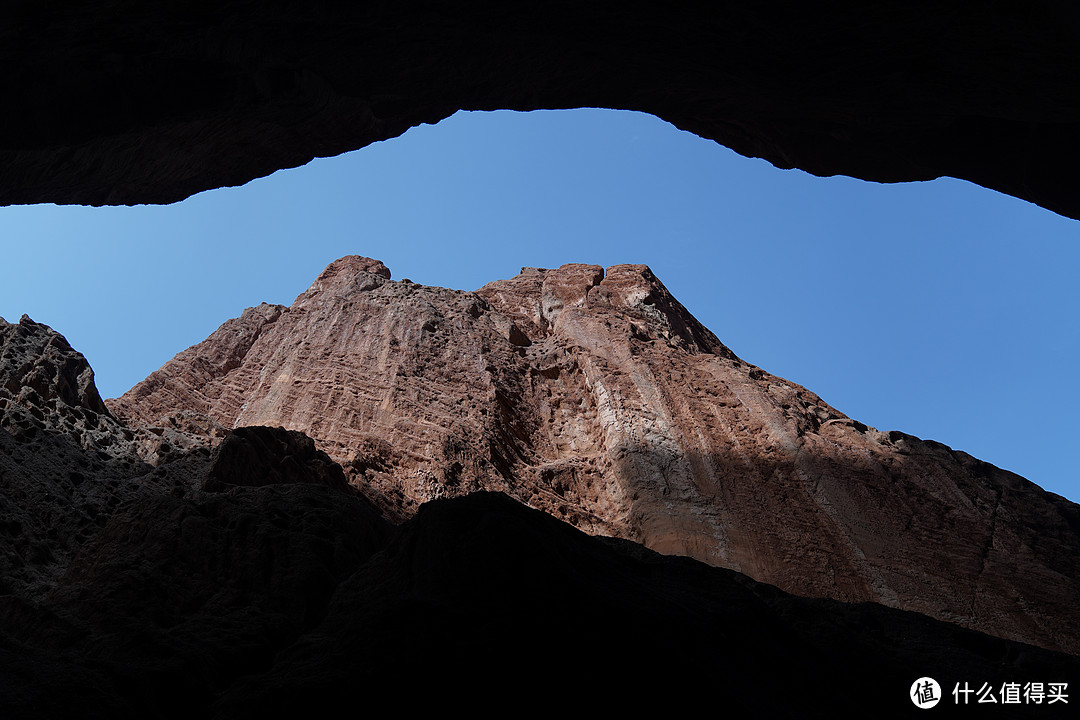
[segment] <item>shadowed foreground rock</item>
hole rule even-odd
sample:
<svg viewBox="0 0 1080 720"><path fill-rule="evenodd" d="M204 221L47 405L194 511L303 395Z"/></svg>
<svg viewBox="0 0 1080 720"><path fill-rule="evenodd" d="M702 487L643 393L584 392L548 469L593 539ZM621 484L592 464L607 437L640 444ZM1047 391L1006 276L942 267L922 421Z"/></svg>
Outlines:
<svg viewBox="0 0 1080 720"><path fill-rule="evenodd" d="M358 699L407 697L415 710L505 702L557 710L577 688L586 707L629 709L645 702L688 713L701 701L741 716L826 717L871 706L879 717L907 717L914 708L906 697L913 679L929 674L949 689L956 682L1069 682L1080 674L1078 658L1005 641L883 606L796 598L735 573L685 559L660 556L632 544L593 538L500 494L481 494L430 503L388 540L387 526L354 499L316 485L282 485L179 500L162 496L116 516L46 603L36 608L4 608L6 637L0 648L1 709L19 718L36 706L38 717L186 717L253 718L295 713L330 715ZM1011 707L1009 717L1067 717L1067 707Z"/></svg>
<svg viewBox="0 0 1080 720"><path fill-rule="evenodd" d="M343 470L323 452L317 449L313 440L302 433L281 428L241 427L231 432L216 448L207 478L201 489L210 492L222 492L231 487L252 487L295 483L323 485L340 490L349 489Z"/></svg>
<svg viewBox="0 0 1080 720"><path fill-rule="evenodd" d="M359 497L319 486L286 484L177 498L169 495L146 495L118 510L102 531L84 546L48 598L32 606L10 597L0 599L0 625L5 635L0 646L0 715L27 718L36 706L44 717L124 716L179 717L205 713L215 694L242 675L263 671L277 654L320 621L334 589L384 542L390 527ZM79 678L94 688L97 706L88 709ZM75 688L57 680L71 673L75 679Z"/></svg>
<svg viewBox="0 0 1080 720"><path fill-rule="evenodd" d="M532 268L471 293L390 281L385 265L352 255L332 263L292 305L253 307L168 363L108 407L135 427L179 409L206 414L225 427L280 426L308 434L344 468L349 480L393 519L407 518L426 500L497 490L594 534L626 538L666 554L687 555L805 596L877 602L1053 649L1080 653L1080 507L1008 472L942 445L898 432L880 432L842 414L811 392L740 360L678 302L645 265L569 265L549 270Z"/></svg>

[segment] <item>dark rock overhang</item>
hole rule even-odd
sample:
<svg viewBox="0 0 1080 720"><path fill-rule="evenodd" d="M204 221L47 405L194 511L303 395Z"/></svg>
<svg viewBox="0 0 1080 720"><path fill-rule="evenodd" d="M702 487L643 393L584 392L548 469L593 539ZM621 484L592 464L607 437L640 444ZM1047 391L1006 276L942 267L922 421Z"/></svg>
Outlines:
<svg viewBox="0 0 1080 720"><path fill-rule="evenodd" d="M206 189L234 185L323 156L340 154L466 110L602 107L643 111L779 167L893 183L954 176L1028 200L1066 216L1080 218L1080 195L1072 169L1080 160L1080 108L1075 79L1080 73L1080 9L1066 3L1036 2L997 4L946 2L717 3L709 5L653 2L463 3L240 2L78 3L40 0L7 4L0 14L0 83L5 111L0 116L0 203L169 204Z"/></svg>

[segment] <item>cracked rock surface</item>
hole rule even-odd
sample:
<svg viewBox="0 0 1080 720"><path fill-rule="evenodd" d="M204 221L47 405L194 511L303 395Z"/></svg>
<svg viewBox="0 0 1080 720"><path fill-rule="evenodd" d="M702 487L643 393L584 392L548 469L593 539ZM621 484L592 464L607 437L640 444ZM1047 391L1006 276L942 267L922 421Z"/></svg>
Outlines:
<svg viewBox="0 0 1080 720"><path fill-rule="evenodd" d="M183 370L201 354L183 353L164 382L143 397L151 421L137 419L132 399L102 407L85 360L58 333L27 318L0 326L0 714L14 718L260 718L288 714L331 715L358 698L409 698L411 708L442 712L449 704L476 705L479 692L553 712L565 710L565 683L591 683L589 701L621 713L648 704L690 714L707 702L743 715L829 718L874 707L878 717L909 717L911 679L930 674L947 689L960 682L1068 682L1080 673L1078 655L1054 651L1074 641L1069 588L1052 595L1075 550L1067 524L1071 507L1021 480L936 444L872 430L738 359L692 319L642 265L533 270L474 294L390 282L386 269L360 257L337 262L294 304L218 333L195 371ZM983 615L941 620L877 603L799 597L730 569L648 549L628 536L673 552L728 552L717 564L748 556L747 537L762 532L754 553L787 553L788 578L814 584L832 566L761 530L782 525L782 517L803 536L802 544L851 564L835 537L846 537L868 566L889 570L905 554L924 563L910 575L934 579L931 565L966 551L972 561L911 602L953 596ZM233 408L230 381L262 382L251 363L278 328L303 329L315 322L308 346L279 339L278 369L301 369L288 353L305 351L305 393L322 413L295 412L322 432L370 416L371 396L353 413L332 411L348 397L339 379L350 372L354 388L374 393L383 427L354 448L344 468L336 462L345 434L321 439L281 426L234 427L193 409L153 407L157 393L269 416L301 395L249 396ZM720 477L735 493L711 497L701 467L677 457L689 413L723 385L763 413L771 397L787 397L786 415L735 415L748 429L717 454L742 452ZM935 521L943 530L919 549L874 531L886 511L859 519L837 488L898 505L914 496L899 532L913 540ZM367 337L358 326L341 338L344 299L394 351L396 380L362 351L364 369L346 362ZM832 446L861 446L811 465L818 441L788 446L783 432L826 438ZM817 518L791 465L809 474L831 511ZM1008 707L1008 717L1068 717L1068 705ZM906 469L881 483L873 464L889 451ZM702 438L719 437L724 426L698 418ZM657 375L660 358L680 374L677 386ZM708 534L711 518L723 518L726 545ZM403 302L417 318L378 318ZM1006 582L1024 583L1024 597L1009 605ZM1028 632L1037 647L996 636ZM762 468L757 474L737 474L749 456ZM989 616L999 623L988 634L971 630ZM963 521L972 534L967 542L948 528ZM450 331L471 336L472 347L456 344ZM856 564L848 588L864 582ZM1039 621L1054 616L1056 635Z"/></svg>
<svg viewBox="0 0 1080 720"><path fill-rule="evenodd" d="M1073 652L1080 650L1080 508L1022 478L932 441L869 427L842 414L813 393L740 360L682 306L645 265L565 265L557 269L526 268L514 278L491 283L473 293L392 281L382 263L350 255L335 262L289 307L251 308L108 405L118 416L135 425L180 408L204 413L225 427L279 426L307 434L343 468L349 481L396 521L410 517L424 501L497 490L593 534L626 538L666 554L681 555L737 571L799 595L881 603L1010 638Z"/></svg>

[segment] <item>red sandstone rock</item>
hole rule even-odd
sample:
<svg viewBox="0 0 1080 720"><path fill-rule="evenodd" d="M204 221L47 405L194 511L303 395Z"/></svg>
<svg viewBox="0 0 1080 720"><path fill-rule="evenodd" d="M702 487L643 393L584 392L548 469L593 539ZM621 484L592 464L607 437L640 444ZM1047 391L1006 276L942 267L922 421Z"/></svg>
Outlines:
<svg viewBox="0 0 1080 720"><path fill-rule="evenodd" d="M226 324L108 406L134 425L180 409L198 410L227 427L270 425L308 433L390 516L408 517L421 502L486 489L499 490L590 532L632 539L664 553L685 555L733 569L798 594L883 603L1010 638L1074 652L1080 651L1080 508L1014 475L941 445L898 433L877 431L843 415L811 392L741 361L683 308L644 265L568 265L555 270L530 269L471 293L390 281L381 263L354 257L335 261L291 307L261 306Z"/></svg>
<svg viewBox="0 0 1080 720"><path fill-rule="evenodd" d="M259 487L278 484L315 484L343 490L350 489L340 466L332 461L326 454L316 448L313 440L302 433L281 428L245 427L233 431L216 447L206 479L201 489L208 492L222 492L234 487Z"/></svg>
<svg viewBox="0 0 1080 720"><path fill-rule="evenodd" d="M908 717L907 680L928 673L947 687L958 677L994 685L1075 678L1080 658L1004 640L877 604L794 597L736 573L677 556L659 555L629 541L593 538L501 494L480 492L423 504L414 517L394 527L347 485L341 468L297 431L263 427L227 429L193 410L174 411L150 426L128 426L92 409L96 395L85 360L51 329L26 320L0 326L0 717L245 718L296 713L331 714L358 697L400 697L415 690L418 667L425 690L417 707L433 711L478 692L509 693L529 680L589 679L607 710L660 706L686 714L710 702L736 714L789 718L849 716L872 706L879 717ZM687 315L639 265L601 277L594 266L575 266L516 279L515 305L536 322L535 342L478 298L463 311L476 321L486 313L521 361L576 323L630 321L639 340L648 335L628 308L645 301L669 316L650 331L668 330L675 354L735 359ZM998 489L994 542L1047 506L1035 488L1016 484ZM362 295L384 288L361 262L337 263L305 301L329 303L343 288ZM357 452L352 475L394 475L417 459L374 437ZM210 385L239 372L258 343L244 332L216 334L223 344L208 356L241 360ZM1058 550L1076 556L1066 537L1029 536L1035 566ZM534 707L564 711L563 694L528 691ZM530 382L569 381L572 370L545 364ZM1047 706L1009 706L1009 717L1046 718ZM539 478L569 495L576 477L541 473ZM971 460L969 476L995 483L993 469ZM625 684L628 673L643 677L630 694L609 691ZM632 392L615 377L603 377L612 394ZM523 437L519 447L540 457L547 450ZM869 434L870 429L842 417L836 424ZM527 467L518 458L505 481L527 483L512 473ZM615 482L636 482L614 463ZM633 502L644 508L663 502L642 495ZM1068 642L1070 616L1063 612L1062 646ZM918 449L914 440L897 434L892 441ZM840 465L836 476L850 481L852 469ZM20 378L32 378L37 387L25 393ZM492 448L515 442L499 436ZM637 421L625 412L624 430Z"/></svg>
<svg viewBox="0 0 1080 720"><path fill-rule="evenodd" d="M127 428L108 412L97 391L89 364L59 333L24 316L19 323L8 323L0 317L0 595L35 599L47 593L84 542L102 528L116 509L142 491L168 492L192 484L202 461L209 457L211 445L227 431L204 416L185 411L170 414L152 427Z"/></svg>

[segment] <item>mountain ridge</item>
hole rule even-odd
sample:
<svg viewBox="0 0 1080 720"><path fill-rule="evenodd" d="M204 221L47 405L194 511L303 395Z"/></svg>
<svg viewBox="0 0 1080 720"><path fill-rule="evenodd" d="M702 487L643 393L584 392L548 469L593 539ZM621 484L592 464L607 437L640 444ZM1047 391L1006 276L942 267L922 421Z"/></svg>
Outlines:
<svg viewBox="0 0 1080 720"><path fill-rule="evenodd" d="M177 409L151 423L132 423L96 410L90 364L55 331L26 317L17 324L0 323L0 632L0 716L45 718L254 718L284 711L335 712L355 697L411 697L423 709L476 702L477 692L564 710L566 682L585 683L588 703L610 710L651 705L697 712L705 701L748 715L833 718L838 709L873 709L881 717L910 717L912 681L929 675L940 681L946 706L951 688L1014 685L1067 690L1080 672L1080 656L1009 640L876 603L801 597L738 572L651 550L630 540L592 536L503 492L474 491L421 503L408 519L392 521L355 482L382 462L388 478L411 458L405 446L394 468L390 441L368 448L371 467L343 469L310 436L281 427L247 426L230 429L199 412ZM979 716L1066 717L1069 704L979 706ZM1069 613L1033 596L1028 602L1046 617L1058 612L1061 633L1038 644L1068 643ZM1001 487L995 545L1010 533L1010 492ZM992 482L995 469L956 453ZM949 453L911 438L912 451ZM1038 615L1013 613L1014 632ZM466 313L475 300L454 294L460 300ZM425 302L435 295L410 287Z"/></svg>
<svg viewBox="0 0 1080 720"><path fill-rule="evenodd" d="M128 423L147 423L178 408L207 414L223 426L274 425L310 434L389 517L403 521L423 502L483 490L498 490L594 534L626 538L668 554L684 555L739 571L799 595L878 602L1018 639L1076 650L1078 618L1069 598L1079 593L1077 507L1013 474L941 445L895 431L880 432L844 415L807 390L742 361L676 301L647 266L569 264L556 269L525 268L514 278L489 283L473 293L393 281L382 262L350 255L332 263L290 307L258 305L175 358L108 407ZM226 371L207 373L202 357Z"/></svg>

